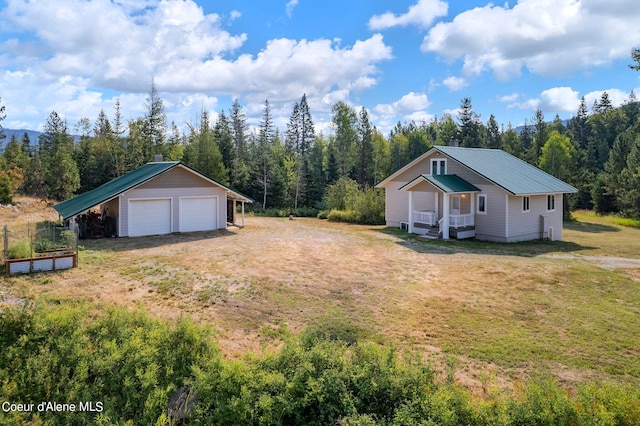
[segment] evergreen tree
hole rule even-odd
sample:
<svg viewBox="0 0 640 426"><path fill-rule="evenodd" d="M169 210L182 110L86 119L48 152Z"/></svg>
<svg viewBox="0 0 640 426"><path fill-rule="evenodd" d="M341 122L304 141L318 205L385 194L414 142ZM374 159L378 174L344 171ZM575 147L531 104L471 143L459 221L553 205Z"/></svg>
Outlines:
<svg viewBox="0 0 640 426"><path fill-rule="evenodd" d="M235 157L234 152L234 147L233 134L231 128L230 122L223 110L218 116L218 118L214 126L213 132L222 156L223 164L227 170L232 171L234 164Z"/></svg>
<svg viewBox="0 0 640 426"><path fill-rule="evenodd" d="M5 106L1 104L1 97L0 100L0 145L1 147L2 143L6 137L4 130L2 126L2 122L6 117L6 115L5 110L6 110Z"/></svg>
<svg viewBox="0 0 640 426"><path fill-rule="evenodd" d="M59 200L63 200L72 196L80 186L80 180L79 171L76 163L72 156L74 149L74 142L72 137L68 133L67 126L64 120L54 111L53 111L48 118L44 128L44 132L39 138L39 153L44 171L44 181L46 188L46 192L49 197Z"/></svg>
<svg viewBox="0 0 640 426"><path fill-rule="evenodd" d="M223 161L222 155L220 151L211 125L208 111L203 108L198 125L191 128L187 146L185 150L184 160L186 164L208 177L226 185L228 184L228 173Z"/></svg>
<svg viewBox="0 0 640 426"><path fill-rule="evenodd" d="M487 142L486 147L493 149L499 149L502 145L502 139L500 129L496 120L493 114L491 114L487 122Z"/></svg>
<svg viewBox="0 0 640 426"><path fill-rule="evenodd" d="M459 115L460 122L459 127L459 131L457 137L461 147L476 147L474 148L482 147L480 117L473 109L471 102L471 98L466 97L461 100Z"/></svg>
<svg viewBox="0 0 640 426"><path fill-rule="evenodd" d="M28 163L29 157L23 150L21 145L13 133L4 150L3 156L7 167L12 165L18 168L23 171L25 170Z"/></svg>
<svg viewBox="0 0 640 426"><path fill-rule="evenodd" d="M230 112L231 130L233 138L234 151L233 154L234 156L231 179L231 187L248 190L249 182L249 177L248 168L246 163L247 157L246 148L247 142L248 128L246 122L246 116L237 98L233 102Z"/></svg>
<svg viewBox="0 0 640 426"><path fill-rule="evenodd" d="M335 139L333 142L335 145L335 154L339 172L341 177L347 177L352 173L355 163L355 159L358 136L357 124L358 120L356 112L344 102L340 101L332 107L333 117L332 122L335 129Z"/></svg>
<svg viewBox="0 0 640 426"><path fill-rule="evenodd" d="M42 198L47 198L49 195L49 189L46 183L45 175L46 171L43 163L38 152L36 152L30 160L25 172L24 177L25 177L23 185L24 192L31 195Z"/></svg>
<svg viewBox="0 0 640 426"><path fill-rule="evenodd" d="M575 116L571 118L568 125L568 129L571 134L573 139L580 149L586 151L588 144L588 137L590 132L589 128L587 107L584 95L581 99L579 108Z"/></svg>
<svg viewBox="0 0 640 426"><path fill-rule="evenodd" d="M501 137L501 149L519 158L523 158L524 151L521 140L520 136L516 130L513 127L511 123L508 123L507 129L502 132Z"/></svg>
<svg viewBox="0 0 640 426"><path fill-rule="evenodd" d="M315 140L315 130L313 121L307 101L306 94L303 95L299 103L299 118L300 148L300 153L303 158L307 158L310 150Z"/></svg>
<svg viewBox="0 0 640 426"><path fill-rule="evenodd" d="M640 71L640 49L634 47L631 51L631 57L635 64L629 65L629 68L634 69L632 70Z"/></svg>
<svg viewBox="0 0 640 426"><path fill-rule="evenodd" d="M554 130L561 134L565 134L567 130L567 128L564 124L564 123L558 114L556 114L553 121L546 129L550 132Z"/></svg>
<svg viewBox="0 0 640 426"><path fill-rule="evenodd" d="M539 109L537 109L535 115L534 132L531 147L527 153L527 161L532 164L537 164L540 158L542 146L547 142L549 135L548 125L546 124L543 112Z"/></svg>
<svg viewBox="0 0 640 426"><path fill-rule="evenodd" d="M373 129L370 122L368 112L363 106L359 114L358 131L357 162L356 171L356 180L361 187L368 185L372 185L374 180L372 168L373 164L373 150L372 141Z"/></svg>
<svg viewBox="0 0 640 426"><path fill-rule="evenodd" d="M327 160L327 171L326 184L330 185L339 179L340 175L340 171L336 151L335 137L330 137L327 146L328 157Z"/></svg>
<svg viewBox="0 0 640 426"><path fill-rule="evenodd" d="M257 147L257 160L260 173L258 178L260 182L262 195L262 208L266 210L267 204L267 196L269 192L269 187L272 170L271 163L271 157L275 135L275 131L269 103L268 100L265 100L262 120L260 124Z"/></svg>
<svg viewBox="0 0 640 426"><path fill-rule="evenodd" d="M325 189L327 182L326 159L327 143L324 139L323 134L316 137L312 146L309 157L309 170L308 185L306 193L305 204L307 206L320 208L320 204L323 198Z"/></svg>
<svg viewBox="0 0 640 426"><path fill-rule="evenodd" d="M147 112L144 122L143 135L148 139L148 143L151 147L152 154L165 154L165 141L167 130L167 117L164 108L163 102L158 93L153 79L152 78L150 92L145 105ZM146 161L150 161L154 158L145 158Z"/></svg>
<svg viewBox="0 0 640 426"><path fill-rule="evenodd" d="M25 132L22 137L20 142L22 151L26 156L31 157L33 150L32 150L30 138L27 132Z"/></svg>

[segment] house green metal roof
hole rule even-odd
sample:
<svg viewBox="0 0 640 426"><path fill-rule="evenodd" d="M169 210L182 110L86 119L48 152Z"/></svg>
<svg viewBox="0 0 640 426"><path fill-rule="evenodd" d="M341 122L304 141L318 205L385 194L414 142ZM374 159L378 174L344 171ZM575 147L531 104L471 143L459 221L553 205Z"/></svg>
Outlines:
<svg viewBox="0 0 640 426"><path fill-rule="evenodd" d="M436 150L460 163L514 195L544 194L557 193L570 193L577 192L576 188L532 165L504 151L496 149L467 148L443 146L434 146Z"/></svg>
<svg viewBox="0 0 640 426"><path fill-rule="evenodd" d="M210 179L178 161L172 162L150 162L128 173L102 185L101 186L55 205L53 208L65 219L81 213L116 197L120 194L141 184L179 165L183 166L206 179L226 189L233 198L252 203L252 199L230 189L221 184Z"/></svg>
<svg viewBox="0 0 640 426"><path fill-rule="evenodd" d="M482 191L465 180L456 175L431 175L424 174L398 189L402 190L405 187L410 188L420 181L427 181L441 191L445 193L457 193L478 192Z"/></svg>

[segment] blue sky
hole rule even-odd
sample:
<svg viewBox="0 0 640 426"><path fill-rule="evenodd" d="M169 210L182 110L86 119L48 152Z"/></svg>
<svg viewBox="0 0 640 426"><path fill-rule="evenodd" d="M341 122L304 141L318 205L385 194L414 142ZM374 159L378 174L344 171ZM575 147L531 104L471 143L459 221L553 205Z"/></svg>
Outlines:
<svg viewBox="0 0 640 426"><path fill-rule="evenodd" d="M321 1L303 0L94 0L0 0L0 97L6 108L5 128L41 129L51 110L66 118L70 129L84 116L94 122L101 108L112 118L115 98L120 100L125 119L141 117L152 77L165 105L168 118L182 128L196 121L203 107L213 113L230 108L233 98L238 98L252 126L259 124L265 99L269 100L278 126L284 130L294 103L306 93L317 130L330 132L331 106L341 100L356 108L367 107L373 123L386 133L397 121L428 120L450 113L455 119L462 97L469 97L484 123L493 113L499 124L520 125L540 108L550 122L556 114L565 119L575 114L582 95L590 105L606 90L616 106L627 99L632 89L640 96L640 73L629 70L631 47L640 46L640 8L635 0L525 0L503 3L469 0Z"/></svg>

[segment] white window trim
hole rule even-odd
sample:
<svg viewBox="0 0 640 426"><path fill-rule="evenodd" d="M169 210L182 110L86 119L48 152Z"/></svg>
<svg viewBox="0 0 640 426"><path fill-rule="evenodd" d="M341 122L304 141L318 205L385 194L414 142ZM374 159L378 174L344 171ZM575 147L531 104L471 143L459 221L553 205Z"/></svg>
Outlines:
<svg viewBox="0 0 640 426"><path fill-rule="evenodd" d="M442 157L434 158L436 157L432 158L431 159L430 163L431 175L437 175L437 173L434 173L433 166L433 162L437 160L437 167L439 167L442 161L443 163L444 161L444 173L441 174L447 174L448 165L447 163L447 159Z"/></svg>
<svg viewBox="0 0 640 426"><path fill-rule="evenodd" d="M485 194L477 194L477 200L476 209L476 213L479 214L486 215L487 213L487 195ZM480 198L484 198L484 211L480 211Z"/></svg>
<svg viewBox="0 0 640 426"><path fill-rule="evenodd" d="M556 199L555 194L549 194L547 195L546 204L547 212L553 212L555 211ZM553 197L553 208L551 209L549 209L549 202L551 197Z"/></svg>
<svg viewBox="0 0 640 426"><path fill-rule="evenodd" d="M531 211L531 209L530 202L531 204L530 196L522 196L521 202L522 210L523 213L527 213ZM524 205L525 203L525 198L527 201L527 208L526 210Z"/></svg>

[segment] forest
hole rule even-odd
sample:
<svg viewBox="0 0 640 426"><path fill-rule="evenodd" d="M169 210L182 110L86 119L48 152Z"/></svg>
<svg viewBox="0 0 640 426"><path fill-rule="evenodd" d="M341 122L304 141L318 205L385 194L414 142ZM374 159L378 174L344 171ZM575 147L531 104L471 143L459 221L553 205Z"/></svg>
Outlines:
<svg viewBox="0 0 640 426"><path fill-rule="evenodd" d="M606 91L590 107L583 98L575 115L568 121L561 120L557 114L551 121L539 110L521 126L499 124L492 114L485 123L474 110L470 98L462 98L457 121L448 114L428 122L398 122L386 136L372 123L367 108L357 110L342 101L332 106L332 125L329 134L316 131L306 95L294 104L286 129L278 129L274 124L269 102L265 101L260 126L251 127L237 98L228 111L220 111L214 120L210 111L203 109L196 123L189 123L187 132L181 131L175 123L168 124L162 100L152 80L143 116L125 122L119 102L115 102L111 118L103 109L94 121L84 117L71 130L61 115L54 111L48 116L42 134L37 141L31 141L28 135L2 142L5 148L0 159L0 202L10 203L15 193L59 200L93 189L150 161L159 153L168 161L181 161L203 174L252 198L256 212L309 215L332 211L339 220L367 223L384 223L384 196L373 187L391 173L425 152L433 145L445 145L455 140L462 147L495 148L502 149L575 186L580 191L567 196L566 213L576 209L592 209L601 214L612 213L634 218L640 218L640 105L633 91L621 106L614 107ZM0 125L11 107L0 106Z"/></svg>

